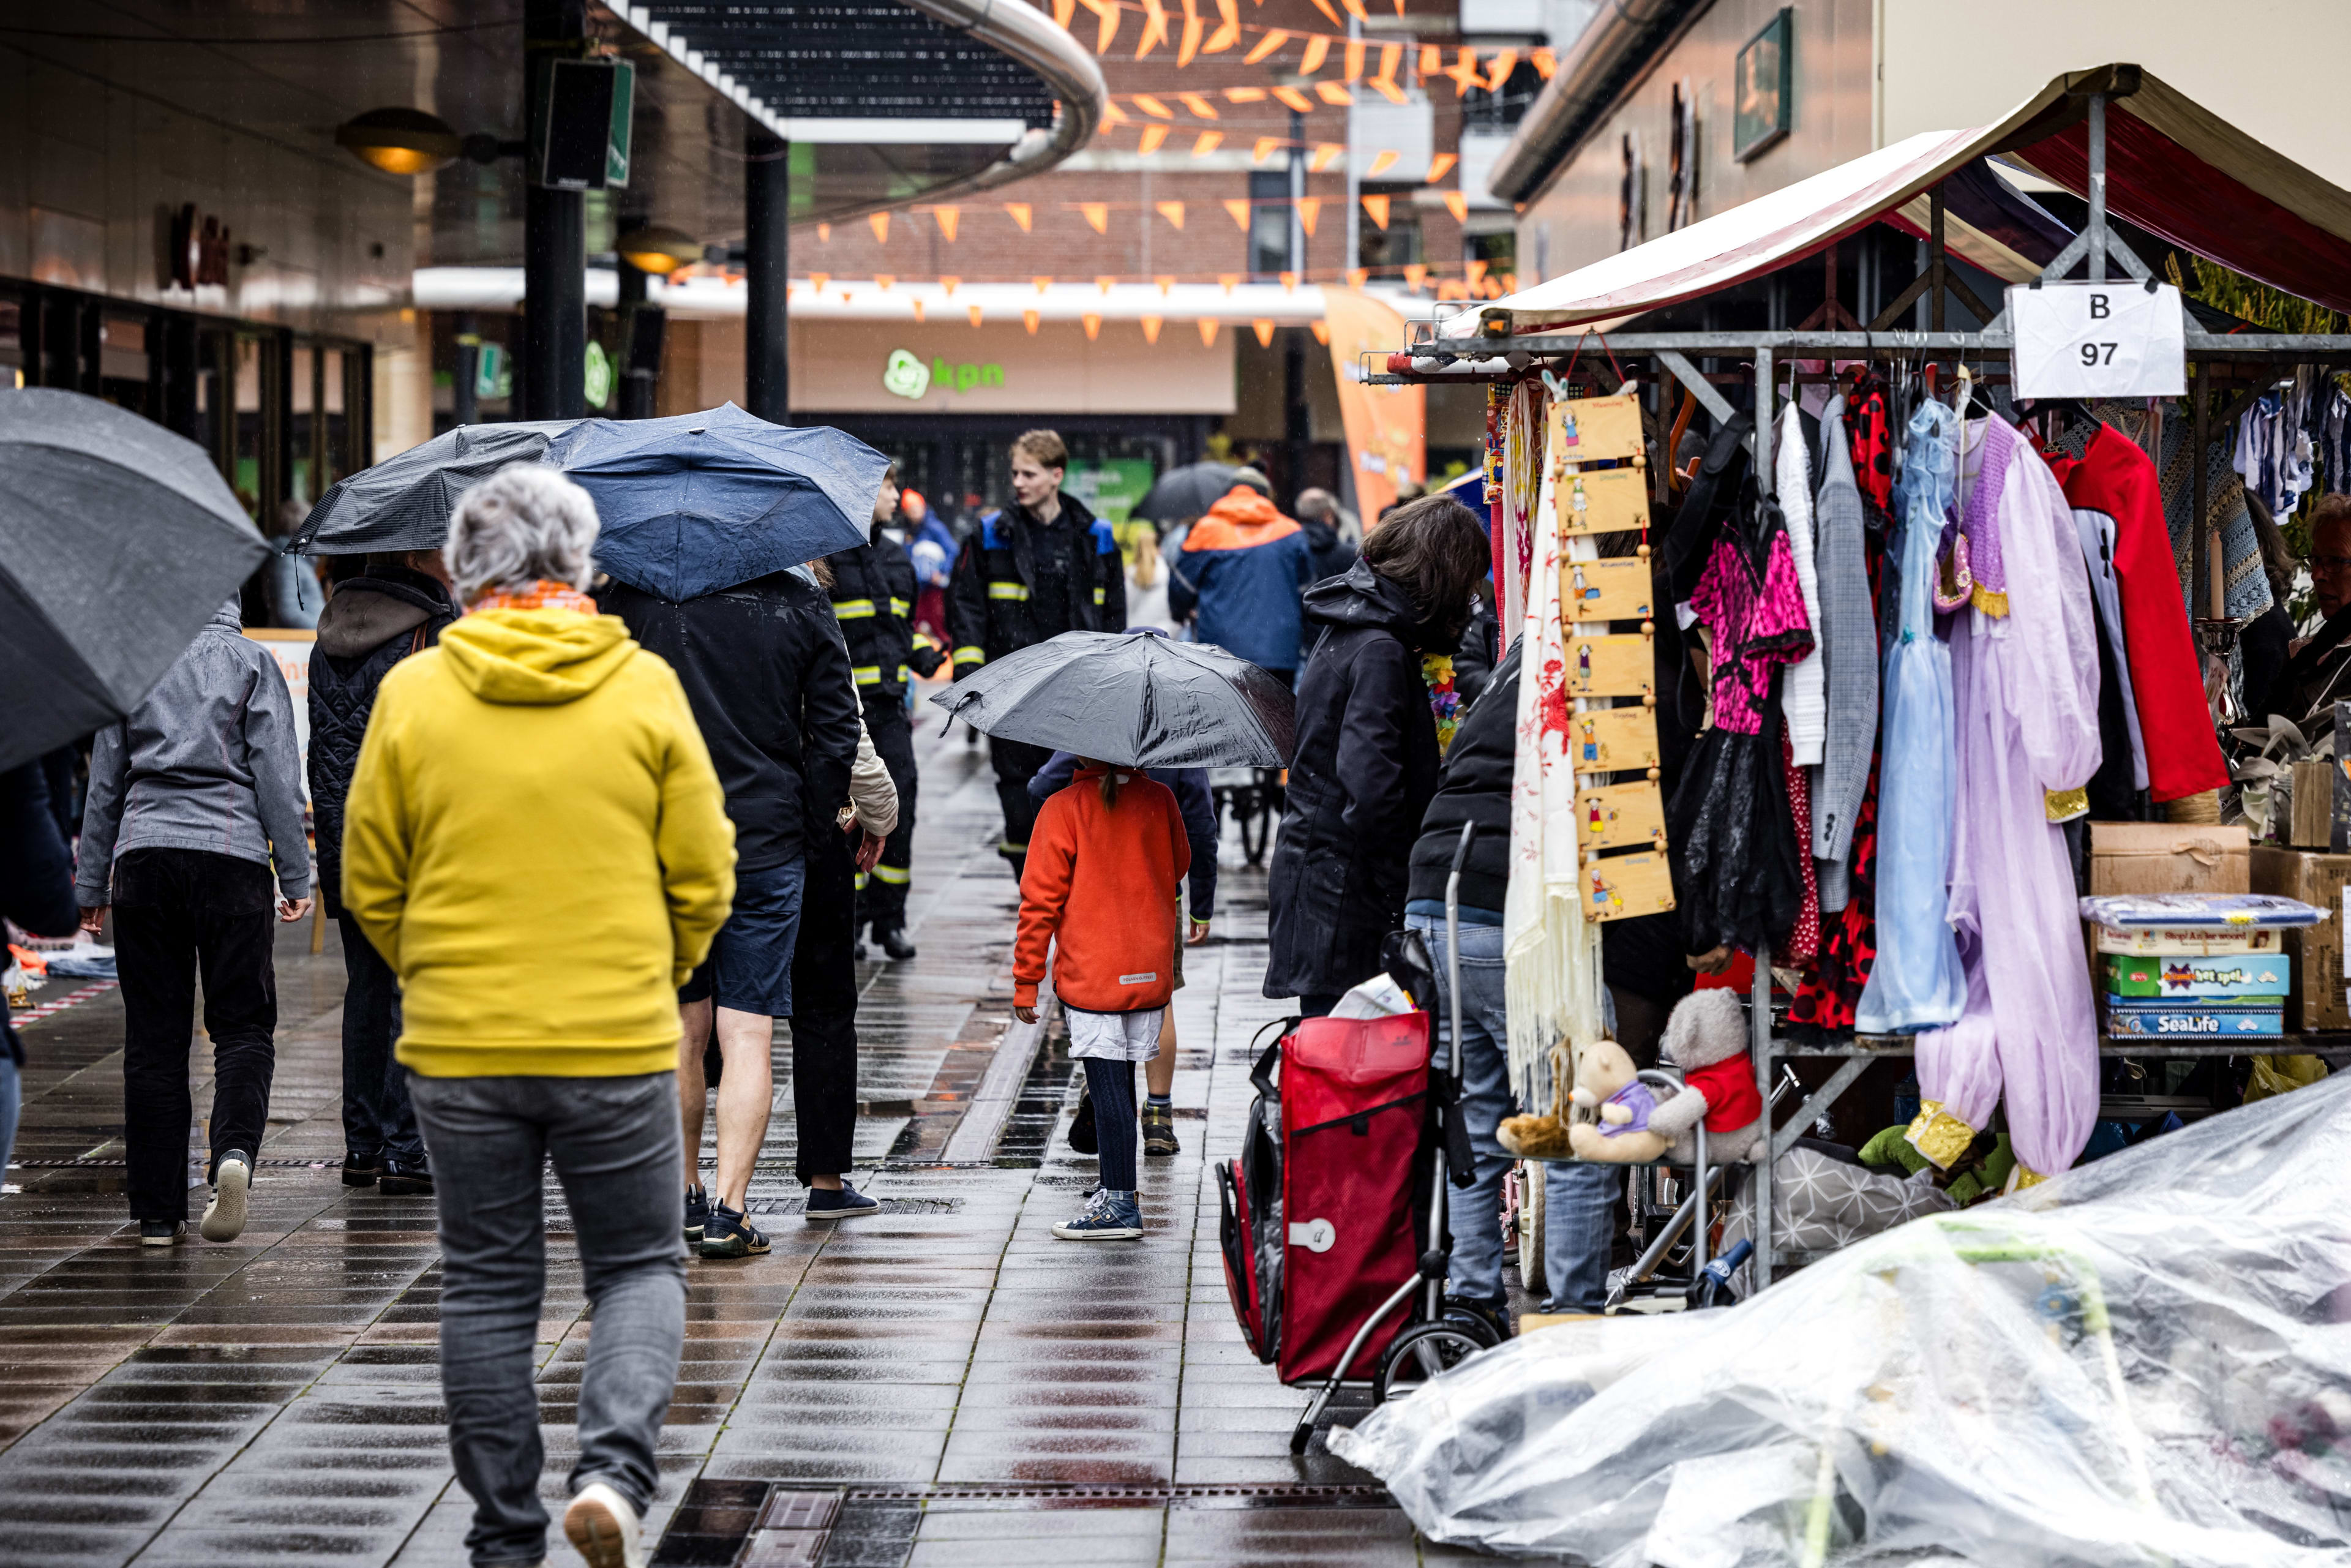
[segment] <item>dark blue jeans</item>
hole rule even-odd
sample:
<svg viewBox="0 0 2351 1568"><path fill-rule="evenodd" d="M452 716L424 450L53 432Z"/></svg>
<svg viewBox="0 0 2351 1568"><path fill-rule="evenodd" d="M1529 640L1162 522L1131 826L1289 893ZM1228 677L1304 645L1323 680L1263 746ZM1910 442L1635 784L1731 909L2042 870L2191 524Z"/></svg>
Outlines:
<svg viewBox="0 0 2351 1568"><path fill-rule="evenodd" d="M423 1164L424 1153L403 1071L394 1061L393 1048L402 1026L398 979L350 914L337 915L348 981L342 1014L343 1117L348 1154L360 1156L381 1155L411 1165Z"/></svg>

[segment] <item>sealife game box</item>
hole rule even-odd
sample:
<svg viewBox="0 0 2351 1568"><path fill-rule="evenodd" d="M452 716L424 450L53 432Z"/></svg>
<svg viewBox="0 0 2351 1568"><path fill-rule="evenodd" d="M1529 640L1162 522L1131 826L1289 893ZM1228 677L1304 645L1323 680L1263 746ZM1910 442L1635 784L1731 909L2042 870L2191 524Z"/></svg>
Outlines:
<svg viewBox="0 0 2351 1568"><path fill-rule="evenodd" d="M2110 997L2137 999L2253 998L2280 1007L2292 989L2291 962L2284 954L2273 952L2213 956L2177 954L2138 956L2112 954L2101 955L2103 988Z"/></svg>
<svg viewBox="0 0 2351 1568"><path fill-rule="evenodd" d="M2273 1038L2283 1035L2283 1006L2219 1004L2207 1007L2186 1006L2175 1001L2112 998L2107 1005L2105 1033L2111 1039L2212 1040Z"/></svg>

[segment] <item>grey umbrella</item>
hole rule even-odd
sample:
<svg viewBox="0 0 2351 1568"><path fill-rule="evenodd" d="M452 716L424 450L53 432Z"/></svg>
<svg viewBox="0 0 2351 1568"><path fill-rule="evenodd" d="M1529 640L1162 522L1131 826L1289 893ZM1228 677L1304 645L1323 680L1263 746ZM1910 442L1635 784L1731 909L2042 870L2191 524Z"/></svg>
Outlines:
<svg viewBox="0 0 2351 1568"><path fill-rule="evenodd" d="M1176 642L1150 631L1118 632L1070 632L991 662L931 699L982 733L1125 767L1288 766L1294 745L1294 699L1289 687L1261 668L1213 645Z"/></svg>
<svg viewBox="0 0 2351 1568"><path fill-rule="evenodd" d="M1203 515L1230 490L1240 469L1234 465L1203 461L1176 468L1161 476L1131 515L1159 523L1187 522Z"/></svg>
<svg viewBox="0 0 2351 1568"><path fill-rule="evenodd" d="M330 487L291 538L287 549L296 553L332 555L437 549L446 541L450 516L458 497L475 483L515 461L541 461L552 438L581 422L553 421L462 425L341 480Z"/></svg>
<svg viewBox="0 0 2351 1568"><path fill-rule="evenodd" d="M0 390L0 769L13 766L126 716L268 552L264 541L204 449L162 426L93 397L55 389Z"/></svg>

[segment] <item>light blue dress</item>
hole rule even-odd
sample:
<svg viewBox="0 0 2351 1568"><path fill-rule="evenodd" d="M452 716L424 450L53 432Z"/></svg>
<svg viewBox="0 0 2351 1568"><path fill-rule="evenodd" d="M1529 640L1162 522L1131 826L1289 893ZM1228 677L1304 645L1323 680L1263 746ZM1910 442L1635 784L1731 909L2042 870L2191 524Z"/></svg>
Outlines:
<svg viewBox="0 0 2351 1568"><path fill-rule="evenodd" d="M1934 633L1934 576L1941 535L1953 503L1958 421L1952 410L1929 399L1909 422L1900 505L1898 630L1888 639L1884 673L1884 713L1876 878L1876 956L1855 1012L1859 1033L1907 1033L1958 1019L1967 1000L1964 977L1949 914L1949 855L1957 807L1955 716L1950 648Z"/></svg>

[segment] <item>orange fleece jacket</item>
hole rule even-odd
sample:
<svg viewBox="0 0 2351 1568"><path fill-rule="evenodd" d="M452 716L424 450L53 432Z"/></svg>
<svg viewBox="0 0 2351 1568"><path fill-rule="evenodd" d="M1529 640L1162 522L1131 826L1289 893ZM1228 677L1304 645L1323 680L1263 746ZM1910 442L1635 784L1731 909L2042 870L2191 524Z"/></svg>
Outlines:
<svg viewBox="0 0 2351 1568"><path fill-rule="evenodd" d="M1180 881L1189 870L1190 847L1173 791L1138 771L1123 770L1116 808L1104 808L1099 783L1104 768L1080 767L1071 783L1044 802L1029 838L1014 955L1015 1006L1034 1007L1052 941L1060 938L1054 986L1064 1004L1087 1011L1123 1012L1165 1006L1171 998Z"/></svg>

